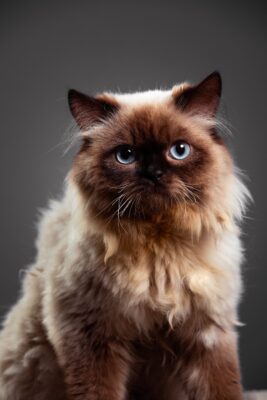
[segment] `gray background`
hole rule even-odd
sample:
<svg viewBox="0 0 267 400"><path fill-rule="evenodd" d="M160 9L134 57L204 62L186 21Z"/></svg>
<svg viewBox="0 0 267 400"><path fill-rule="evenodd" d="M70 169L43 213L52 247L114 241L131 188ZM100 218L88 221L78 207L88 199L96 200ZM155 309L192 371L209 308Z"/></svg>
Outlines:
<svg viewBox="0 0 267 400"><path fill-rule="evenodd" d="M265 48L266 40L266 7L263 1L152 1L37 1L8 1L0 3L0 92L1 96L0 119L1 223L0 314L4 315L8 308L17 299L20 285L20 271L33 260L38 208L45 207L49 198L60 194L63 180L71 164L73 150L63 157L65 134L71 120L66 101L67 90L71 87L92 93L106 89L125 91L158 87L168 87L175 83L187 79L197 82L215 69L221 70L224 83L224 107L227 117L232 122L234 135L231 141L237 162L250 178L248 184L256 203L250 207L249 217L244 225L244 237L247 261L243 269L246 289L241 307L241 319L246 325L240 329L240 344L243 378L246 388L267 388L267 355L266 340L267 336L266 289L266 186L266 82L267 60Z"/></svg>

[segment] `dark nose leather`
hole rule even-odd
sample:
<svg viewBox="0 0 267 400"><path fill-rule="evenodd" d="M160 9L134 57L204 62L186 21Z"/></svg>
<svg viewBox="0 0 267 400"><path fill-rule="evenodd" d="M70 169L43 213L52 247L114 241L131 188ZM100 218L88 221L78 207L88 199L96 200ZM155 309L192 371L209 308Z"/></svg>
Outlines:
<svg viewBox="0 0 267 400"><path fill-rule="evenodd" d="M154 173L155 178L158 180L162 177L163 173L163 171L159 169L156 169Z"/></svg>
<svg viewBox="0 0 267 400"><path fill-rule="evenodd" d="M162 169L150 165L146 168L144 168L141 170L141 174L143 177L152 181L159 181L163 175L163 173Z"/></svg>

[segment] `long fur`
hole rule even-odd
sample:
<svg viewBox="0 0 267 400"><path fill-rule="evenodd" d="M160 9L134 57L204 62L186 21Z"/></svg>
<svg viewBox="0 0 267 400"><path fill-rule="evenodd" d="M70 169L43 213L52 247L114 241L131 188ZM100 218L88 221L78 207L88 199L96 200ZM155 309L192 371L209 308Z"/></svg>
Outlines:
<svg viewBox="0 0 267 400"><path fill-rule="evenodd" d="M235 326L238 322L237 307L242 289L240 267L243 257L239 225L245 210L249 194L238 173L225 146L212 138L207 132L217 124L215 118L187 114L177 110L180 122L206 147L212 148L211 165L198 178L205 186L205 200L200 207L195 201L185 202L179 201L157 210L146 218L139 214L137 201L131 214L117 212L113 218L106 219L104 207L110 212L108 200L99 198L85 183L83 171L90 171L92 180L97 166L93 164L107 141L107 133L114 128L115 118L122 131L130 120L144 114L159 124L163 117L169 120L174 119L174 108L170 110L171 98L185 91L186 85L165 92L161 91L127 95L104 94L101 98L120 105L123 111L112 119L104 120L83 131L84 138L95 141L94 159L88 156L86 147L81 150L68 177L64 197L59 201L53 201L44 213L39 226L36 260L26 274L21 298L7 316L0 337L0 400L51 400L55 399L122 400L130 393L145 399L163 399L236 400L241 398L237 356ZM91 185L105 185L99 175Z"/></svg>

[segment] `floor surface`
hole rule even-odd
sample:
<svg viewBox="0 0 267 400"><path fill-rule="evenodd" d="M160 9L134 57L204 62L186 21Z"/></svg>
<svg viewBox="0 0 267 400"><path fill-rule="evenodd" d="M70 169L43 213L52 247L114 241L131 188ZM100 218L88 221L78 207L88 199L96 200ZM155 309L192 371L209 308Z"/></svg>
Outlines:
<svg viewBox="0 0 267 400"><path fill-rule="evenodd" d="M254 391L255 392L249 392L245 394L245 396L244 400L267 400L267 391L258 392Z"/></svg>

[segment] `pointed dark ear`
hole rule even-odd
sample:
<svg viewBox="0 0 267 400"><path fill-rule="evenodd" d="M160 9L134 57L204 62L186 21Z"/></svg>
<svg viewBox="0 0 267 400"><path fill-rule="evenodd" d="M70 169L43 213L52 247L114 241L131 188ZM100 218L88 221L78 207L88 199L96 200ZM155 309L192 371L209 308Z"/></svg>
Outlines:
<svg viewBox="0 0 267 400"><path fill-rule="evenodd" d="M180 94L175 98L175 102L178 107L183 110L195 114L199 114L211 117L215 116L216 112L217 112L220 100L222 88L222 84L221 75L216 70L200 83L198 85L189 87L187 88Z"/></svg>
<svg viewBox="0 0 267 400"><path fill-rule="evenodd" d="M108 96L103 96L103 98L92 97L79 92L75 90L71 89L68 93L68 100L70 109L73 116L79 126L83 130L87 130L91 125L104 120L114 113L118 108L118 104L113 99L109 99Z"/></svg>

